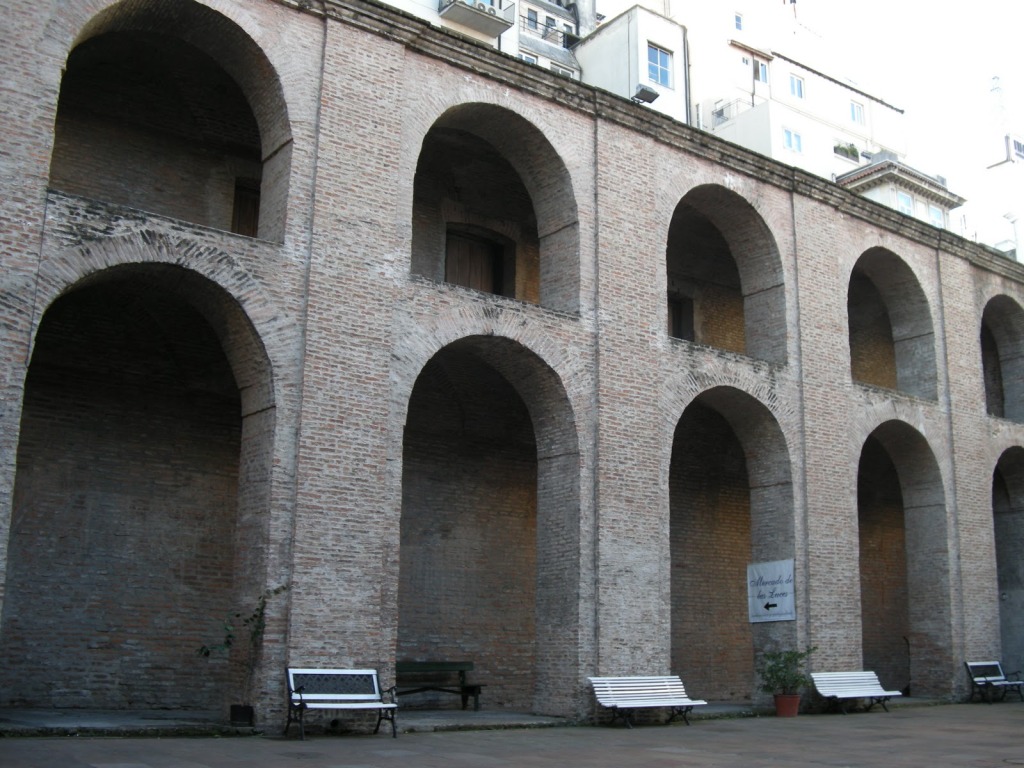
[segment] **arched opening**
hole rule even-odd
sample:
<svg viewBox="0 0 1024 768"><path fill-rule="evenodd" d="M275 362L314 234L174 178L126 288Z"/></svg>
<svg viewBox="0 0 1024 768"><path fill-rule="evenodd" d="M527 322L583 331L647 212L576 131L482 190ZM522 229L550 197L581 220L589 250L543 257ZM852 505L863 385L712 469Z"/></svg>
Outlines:
<svg viewBox="0 0 1024 768"><path fill-rule="evenodd" d="M0 630L0 666L5 705L123 709L202 709L221 712L246 698L251 658L246 647L208 660L197 657L198 646L223 641L223 619L252 605L264 587L262 574L269 512L266 501L274 415L273 402L252 402L252 391L271 393L269 366L254 331L235 301L206 279L179 267L152 264L114 267L81 281L50 305L40 324L25 387L8 556L7 593Z"/></svg>
<svg viewBox="0 0 1024 768"><path fill-rule="evenodd" d="M945 495L933 453L922 435L904 423L891 421L879 426L864 443L858 469L858 509L863 668L875 671L886 689L911 689L917 695L948 695L951 689L952 671L950 625L951 608Z"/></svg>
<svg viewBox="0 0 1024 768"><path fill-rule="evenodd" d="M872 248L862 255L852 271L848 291L848 321L851 373L853 380L865 384L897 390L915 396L934 400L937 395L937 383L934 332L927 299L914 273L901 259L883 248Z"/></svg>
<svg viewBox="0 0 1024 768"><path fill-rule="evenodd" d="M291 142L287 116L277 75L255 43L229 19L191 0L153 0L118 3L97 16L84 30L68 58L59 98L49 185L64 192L136 208L212 228L279 241L283 239Z"/></svg>
<svg viewBox="0 0 1024 768"><path fill-rule="evenodd" d="M986 410L989 415L1024 423L1024 311L1018 303L1006 296L997 296L990 300L984 310L981 327L980 343L986 402Z"/></svg>
<svg viewBox="0 0 1024 768"><path fill-rule="evenodd" d="M579 513L579 457L574 421L563 390L555 374L528 350L505 339L470 337L441 349L422 369L410 398L404 438L397 660L402 661L470 660L485 688L486 707L571 714L578 663ZM460 706L458 699L419 694L405 698L403 707Z"/></svg>
<svg viewBox="0 0 1024 768"><path fill-rule="evenodd" d="M671 666L700 697L722 701L751 701L756 654L782 646L793 647L797 641L794 621L750 623L746 577L748 564L793 558L795 550L792 485L789 457L780 428L769 410L748 395L726 386L706 391L685 409L675 430L669 480L671 569Z"/></svg>
<svg viewBox="0 0 1024 768"><path fill-rule="evenodd" d="M1006 670L1016 670L1024 667L1024 447L1014 447L1006 451L1000 458L993 475L992 500L998 583L998 599L1002 648L1002 661Z"/></svg>
<svg viewBox="0 0 1024 768"><path fill-rule="evenodd" d="M722 187L706 185L690 191L678 204L670 225L666 252L668 333L672 337L747 355L774 363L784 363L786 359L786 313L783 277L779 252L770 231L754 208L739 195Z"/></svg>
<svg viewBox="0 0 1024 768"><path fill-rule="evenodd" d="M452 108L439 118L424 137L414 181L412 272L426 278L565 311L579 311L578 225L576 203L567 169L544 135L525 119L507 110L484 104L470 104Z"/></svg>

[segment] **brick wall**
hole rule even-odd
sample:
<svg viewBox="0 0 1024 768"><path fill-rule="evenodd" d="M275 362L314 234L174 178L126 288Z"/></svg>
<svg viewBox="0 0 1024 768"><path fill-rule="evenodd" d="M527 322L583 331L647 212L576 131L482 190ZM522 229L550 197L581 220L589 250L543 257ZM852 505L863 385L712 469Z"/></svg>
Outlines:
<svg viewBox="0 0 1024 768"><path fill-rule="evenodd" d="M1017 388L1024 279L1020 266L773 162L379 6L344 0L320 7L272 2L75 2L12 5L0 50L9 78L0 209L4 400L0 486L14 502L2 518L5 588L1 638L10 697L26 701L42 676L53 702L227 702L206 683L229 670L197 664L191 653L222 609L284 582L292 588L272 606L256 687L262 716L279 712L285 663L378 666L386 679L400 654L474 652L492 703L581 717L592 707L587 674L680 672L702 698L753 698L752 659L769 646L817 644L816 669L875 665L897 677L895 631L876 636L872 611L902 587L896 555L902 546L914 692L956 695L961 656L999 654L1000 588L1015 579L1001 552L1014 551L1023 437ZM259 131L259 158L225 149L217 121L197 133L158 130L144 119L106 124L109 78L92 78L54 125L61 68L75 43L104 31L146 39L156 30L211 57L217 82L235 82ZM440 281L444 226L460 217L519 243L516 300L456 288ZM739 592L745 561L796 558L798 621L749 627ZM238 159L262 164L261 241L218 233ZM76 345L46 329L64 306L49 304L67 290L89 336L70 376L40 362L24 387L28 352ZM57 603L35 600L34 583L76 579L56 661L39 661L27 637L50 637ZM980 331L983 316L997 348L1003 381L1003 418L986 415ZM699 343L668 339L665 324L666 294L693 288ZM457 400L515 432L455 432ZM459 399L433 381L438 356L461 369ZM154 92L142 117L181 116L165 92ZM903 494L858 503L858 478ZM442 596L456 627L438 625L421 609ZM98 373L139 372L117 399ZM861 459L873 439L893 465L867 470ZM127 264L148 281L97 285ZM65 537L55 515L78 515L81 542ZM189 561L218 586L188 591ZM99 677L91 657L122 665L125 677ZM60 549L62 566L44 570L32 553ZM115 644L100 620L132 630ZM113 584L102 561L126 561ZM46 191L51 178L83 198ZM711 606L692 602L693 591L716 594ZM166 74L158 57L138 74ZM153 681L149 688L125 689L121 679ZM183 375L163 375L175 359Z"/></svg>
<svg viewBox="0 0 1024 768"><path fill-rule="evenodd" d="M751 628L747 616L746 566L752 560L749 480L742 448L728 423L720 414L698 403L687 409L676 430L669 489L671 505L672 670L681 675L692 694L703 698L701 691L713 691L717 700L749 701L754 659Z"/></svg>
<svg viewBox="0 0 1024 768"><path fill-rule="evenodd" d="M397 660L470 660L476 665L472 678L487 684L487 707L529 709L532 704L535 657L537 448L528 414L515 392L493 370L464 354L446 353L425 367L410 402L403 459L403 498ZM456 697L422 696L407 700L407 705L460 706Z"/></svg>
<svg viewBox="0 0 1024 768"><path fill-rule="evenodd" d="M234 537L240 429L237 387L215 336L195 311L150 289L124 282L82 290L53 305L40 331L26 390L9 556L11 579L0 648L6 702L38 706L114 708L218 708L230 671L225 659L200 659L196 648L223 640L222 619L234 611Z"/></svg>
<svg viewBox="0 0 1024 768"><path fill-rule="evenodd" d="M903 501L897 472L891 460L876 440L870 439L865 445L858 472L858 509L863 657L864 668L875 671L887 689L901 689L910 683L908 638L910 633L907 586L907 559Z"/></svg>

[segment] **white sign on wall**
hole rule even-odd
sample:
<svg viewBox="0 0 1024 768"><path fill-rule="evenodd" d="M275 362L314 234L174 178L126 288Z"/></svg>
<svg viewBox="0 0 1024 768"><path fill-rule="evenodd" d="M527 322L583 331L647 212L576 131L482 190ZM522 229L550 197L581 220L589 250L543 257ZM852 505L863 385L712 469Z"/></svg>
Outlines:
<svg viewBox="0 0 1024 768"><path fill-rule="evenodd" d="M749 619L750 623L796 620L795 599L794 559L778 561L749 564L747 568Z"/></svg>

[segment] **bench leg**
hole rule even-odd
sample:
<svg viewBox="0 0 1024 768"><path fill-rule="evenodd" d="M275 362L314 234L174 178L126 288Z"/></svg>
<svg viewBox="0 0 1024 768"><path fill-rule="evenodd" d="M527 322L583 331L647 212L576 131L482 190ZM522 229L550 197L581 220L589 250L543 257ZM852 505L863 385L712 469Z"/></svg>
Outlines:
<svg viewBox="0 0 1024 768"><path fill-rule="evenodd" d="M283 736L287 736L291 722L297 722L300 729L300 739L304 741L304 727L303 716L306 708L305 704L293 705L289 704L288 710L288 714L285 727L283 732Z"/></svg>
<svg viewBox="0 0 1024 768"><path fill-rule="evenodd" d="M629 716L630 710L626 710L613 706L611 709L613 716L609 725L613 726L616 719L621 717L624 721L627 727L631 729L633 727Z"/></svg>
<svg viewBox="0 0 1024 768"><path fill-rule="evenodd" d="M671 712L666 724L670 724L677 715L681 715L686 725L690 725L688 718L688 713L694 708L691 706L686 706L684 707L671 707Z"/></svg>
<svg viewBox="0 0 1024 768"><path fill-rule="evenodd" d="M462 707L463 710L467 709L469 697L472 695L474 707L473 705L474 711L479 711L479 699L481 688L479 685L463 685L460 690Z"/></svg>
<svg viewBox="0 0 1024 768"><path fill-rule="evenodd" d="M396 710L392 709L378 709L378 718L374 732L373 732L375 736L378 732L382 721L389 720L391 724L393 738L397 738Z"/></svg>

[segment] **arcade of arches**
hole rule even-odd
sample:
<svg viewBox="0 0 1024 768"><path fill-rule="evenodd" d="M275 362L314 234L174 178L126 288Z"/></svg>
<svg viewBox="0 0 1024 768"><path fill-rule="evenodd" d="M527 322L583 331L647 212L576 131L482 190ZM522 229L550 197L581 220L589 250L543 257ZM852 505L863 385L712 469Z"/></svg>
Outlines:
<svg viewBox="0 0 1024 768"><path fill-rule="evenodd" d="M716 161L646 135L645 128L537 96L525 76L498 99L459 52L393 55L402 37L332 18L321 21L357 41L323 61L312 10L264 0L231 18L198 0L71 3L78 28L46 27L67 60L34 62L60 86L48 105L55 129L35 153L50 160L39 189L41 232L23 237L21 309L0 317L28 359L8 365L18 385L9 429L10 500L0 633L0 706L222 709L245 696L266 716L281 709L284 664L378 667L389 684L396 659L473 659L490 707L584 717L593 705L584 681L589 674L679 673L695 696L714 701L757 702L756 660L765 650L814 644L841 620L843 638L816 663L875 669L886 686L947 699L958 696L963 654L1000 655L1012 669L1024 662L1024 272L963 245L974 261L927 246L927 231L898 235L851 198L848 217L750 170L741 183L719 184ZM745 566L787 559L796 561L798 621L749 623ZM641 178L610 171L626 134L683 170L638 226L621 211L649 194ZM344 54L355 49L397 68L403 109L382 129L344 89L374 74ZM200 660L196 648L223 640L223 616L247 616L257 596L281 586L249 644ZM364 24L414 23L383 8ZM452 701L425 694L406 707L450 706ZM802 240L792 227L846 233ZM823 594L833 571L843 571L843 591ZM995 557L965 562L964 545ZM591 141L594 163L572 156ZM291 59L288 39L308 44ZM960 270L933 270L936 257Z"/></svg>

